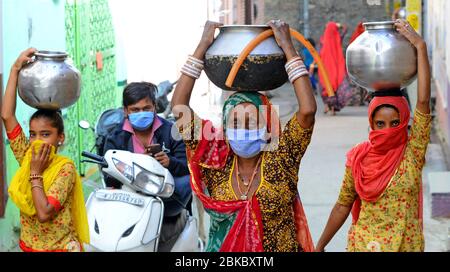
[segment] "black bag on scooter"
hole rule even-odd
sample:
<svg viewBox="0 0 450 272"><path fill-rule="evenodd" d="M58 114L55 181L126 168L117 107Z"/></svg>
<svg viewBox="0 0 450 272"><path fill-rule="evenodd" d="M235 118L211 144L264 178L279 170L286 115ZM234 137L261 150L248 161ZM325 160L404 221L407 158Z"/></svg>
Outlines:
<svg viewBox="0 0 450 272"><path fill-rule="evenodd" d="M97 154L104 157L104 147L107 136L111 134L115 127L122 123L125 117L123 108L122 108L112 109L108 110L102 113L97 123L96 130L97 139L96 140L96 144Z"/></svg>

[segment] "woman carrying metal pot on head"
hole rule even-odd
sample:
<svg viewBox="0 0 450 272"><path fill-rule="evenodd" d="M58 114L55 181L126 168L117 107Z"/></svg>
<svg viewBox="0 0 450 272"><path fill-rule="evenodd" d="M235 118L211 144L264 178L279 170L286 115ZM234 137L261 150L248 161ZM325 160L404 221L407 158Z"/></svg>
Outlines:
<svg viewBox="0 0 450 272"><path fill-rule="evenodd" d="M424 251L424 241L422 221L422 170L424 166L427 147L430 137L431 124L430 103L430 68L427 53L427 47L425 42L405 20L397 20L394 27L417 49L418 59L418 99L415 111L413 124L408 136L408 124L410 117L410 110L407 102L400 92L376 96L369 105L369 121L372 129L369 136L369 140L354 147L347 155L346 169L344 179L339 197L332 211L324 231L316 247L316 251L322 251L340 228L352 211L353 222L348 235L348 251L354 252L369 251L395 252L414 251Z"/></svg>
<svg viewBox="0 0 450 272"><path fill-rule="evenodd" d="M59 147L63 145L65 139L63 119L60 111L40 109L31 116L29 126L29 139L27 139L15 115L16 110L17 86L19 72L37 51L33 47L21 53L11 69L10 74L3 101L1 116L6 129L11 148L20 166L9 186L8 192L12 200L20 210L21 229L19 247L26 252L41 252L82 251L82 243L89 243L89 233L81 181L73 161L56 153Z"/></svg>
<svg viewBox="0 0 450 272"><path fill-rule="evenodd" d="M334 22L329 22L326 26L324 33L320 40L320 56L326 68L333 90L333 96L330 96L330 94L325 87L326 85L323 71L319 71L319 79L321 87L321 95L325 108L324 112L325 114L329 112L333 115L342 110L347 105L351 98L353 92L348 79L345 63L345 57L343 54L343 39L347 32L347 26Z"/></svg>
<svg viewBox="0 0 450 272"><path fill-rule="evenodd" d="M230 96L225 102L223 109L223 128L214 129L210 121L202 120L189 108L189 102L196 78L200 76L206 51L214 41L214 32L221 24L207 21L202 38L196 50L184 66L172 100L173 112L178 119L177 124L186 144L193 190L201 201L211 217L208 251L250 251L280 251L289 252L313 250L313 246L297 187L300 162L310 142L315 119L316 104L306 68L293 46L288 25L281 20L269 22L269 26L273 29L276 40L286 55L288 62L286 66L299 103L299 110L292 118L281 133L279 120L268 98L257 92L238 92Z"/></svg>

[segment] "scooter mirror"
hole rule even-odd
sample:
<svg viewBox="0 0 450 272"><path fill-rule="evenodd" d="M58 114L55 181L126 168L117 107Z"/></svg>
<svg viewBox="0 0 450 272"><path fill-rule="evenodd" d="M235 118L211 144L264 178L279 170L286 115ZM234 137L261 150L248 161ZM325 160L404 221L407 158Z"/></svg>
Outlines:
<svg viewBox="0 0 450 272"><path fill-rule="evenodd" d="M79 122L79 127L85 130L89 129L90 127L90 123L88 121L82 120Z"/></svg>

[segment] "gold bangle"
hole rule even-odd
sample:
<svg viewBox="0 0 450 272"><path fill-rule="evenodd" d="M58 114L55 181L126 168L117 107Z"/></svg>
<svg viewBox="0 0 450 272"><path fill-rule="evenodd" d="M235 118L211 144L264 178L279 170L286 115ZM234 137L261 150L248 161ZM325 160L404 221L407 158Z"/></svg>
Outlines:
<svg viewBox="0 0 450 272"><path fill-rule="evenodd" d="M43 176L42 175L34 174L30 174L30 178L43 178Z"/></svg>
<svg viewBox="0 0 450 272"><path fill-rule="evenodd" d="M43 181L43 177L30 177L29 181L31 182L35 180L38 180Z"/></svg>
<svg viewBox="0 0 450 272"><path fill-rule="evenodd" d="M30 188L32 189L36 188L40 188L40 189L44 190L44 187L40 185L34 185Z"/></svg>

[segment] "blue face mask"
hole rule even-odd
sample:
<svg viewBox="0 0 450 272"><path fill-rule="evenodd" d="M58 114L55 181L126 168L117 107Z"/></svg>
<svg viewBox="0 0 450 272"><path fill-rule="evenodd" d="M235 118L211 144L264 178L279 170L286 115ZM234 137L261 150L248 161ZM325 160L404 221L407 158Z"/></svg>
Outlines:
<svg viewBox="0 0 450 272"><path fill-rule="evenodd" d="M144 131L151 127L153 123L154 119L154 112L147 112L143 111L145 112L141 112L130 114L129 113L128 118L133 128L139 131Z"/></svg>
<svg viewBox="0 0 450 272"><path fill-rule="evenodd" d="M263 145L267 143L264 139L266 128L264 128L257 130L235 129L227 129L226 134L228 141L234 153L243 158L252 158L259 154L262 150Z"/></svg>

